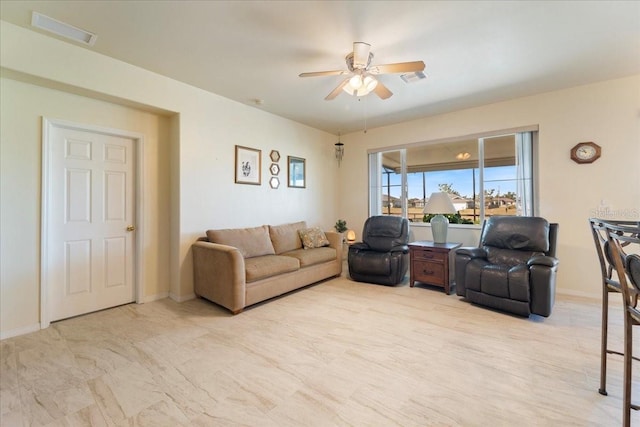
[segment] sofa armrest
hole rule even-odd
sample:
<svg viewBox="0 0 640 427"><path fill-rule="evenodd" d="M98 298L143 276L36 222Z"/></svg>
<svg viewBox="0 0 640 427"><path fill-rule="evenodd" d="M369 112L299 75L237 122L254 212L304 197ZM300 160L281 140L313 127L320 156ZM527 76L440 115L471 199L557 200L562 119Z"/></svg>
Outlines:
<svg viewBox="0 0 640 427"><path fill-rule="evenodd" d="M361 242L357 242L349 245L349 251L355 250L353 251L366 250L370 250L369 246L365 243Z"/></svg>
<svg viewBox="0 0 640 427"><path fill-rule="evenodd" d="M556 279L558 260L552 257L545 256L533 257L528 263L529 264L531 293L530 312L546 317L550 316L555 300ZM535 258L539 258L539 262L530 263Z"/></svg>
<svg viewBox="0 0 640 427"><path fill-rule="evenodd" d="M390 252L400 252L404 254L405 254L409 253L409 249L408 245L404 244L406 245L399 245L395 246L390 249Z"/></svg>
<svg viewBox="0 0 640 427"><path fill-rule="evenodd" d="M246 276L244 258L238 249L227 245L198 241L192 245L194 272L194 290L196 295L203 297L227 308L234 313L239 313L245 306Z"/></svg>
<svg viewBox="0 0 640 427"><path fill-rule="evenodd" d="M330 243L330 247L335 249L337 253L337 259L342 261L343 245L343 238L342 234L335 232L330 231L326 231L325 234Z"/></svg>
<svg viewBox="0 0 640 427"><path fill-rule="evenodd" d="M480 258L484 258L488 257L486 252L483 248L477 247L461 247L456 250L456 255L460 254L461 255L469 257L469 259Z"/></svg>
<svg viewBox="0 0 640 427"><path fill-rule="evenodd" d="M466 297L466 274L467 266L473 259L486 258L487 255L484 249L477 247L463 247L456 250L454 259L455 283L456 294L459 296Z"/></svg>
<svg viewBox="0 0 640 427"><path fill-rule="evenodd" d="M535 265L540 265L550 267L554 267L558 265L558 261L556 258L548 256L542 255L537 255L530 258L527 262L528 267Z"/></svg>

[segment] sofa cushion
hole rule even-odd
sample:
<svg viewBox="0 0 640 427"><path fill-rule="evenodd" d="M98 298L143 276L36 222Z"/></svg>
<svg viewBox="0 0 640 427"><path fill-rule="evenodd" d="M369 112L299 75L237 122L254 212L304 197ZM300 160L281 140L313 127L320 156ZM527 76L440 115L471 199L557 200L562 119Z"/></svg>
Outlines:
<svg viewBox="0 0 640 427"><path fill-rule="evenodd" d="M244 258L248 258L265 255L271 255L275 254L274 248L269 237L268 227L264 225L259 227L251 228L212 230L208 230L206 234L210 242L227 245L235 247L240 251Z"/></svg>
<svg viewBox="0 0 640 427"><path fill-rule="evenodd" d="M269 235L276 254L282 254L282 253L303 248L302 242L298 233L298 229L306 229L307 227L305 220L298 222L273 226L269 226Z"/></svg>
<svg viewBox="0 0 640 427"><path fill-rule="evenodd" d="M249 283L266 278L286 273L298 270L300 267L300 263L296 258L284 256L272 255L264 255L266 256L261 256L245 259L245 263L246 283Z"/></svg>
<svg viewBox="0 0 640 427"><path fill-rule="evenodd" d="M319 248L325 246L329 246L330 243L326 237L325 233L321 229L317 227L302 229L298 230L299 235L303 245L304 249L308 249Z"/></svg>
<svg viewBox="0 0 640 427"><path fill-rule="evenodd" d="M300 261L300 266L304 267L335 260L337 256L337 252L336 249L329 247L320 247L312 250L300 249L284 253L281 255L295 258Z"/></svg>

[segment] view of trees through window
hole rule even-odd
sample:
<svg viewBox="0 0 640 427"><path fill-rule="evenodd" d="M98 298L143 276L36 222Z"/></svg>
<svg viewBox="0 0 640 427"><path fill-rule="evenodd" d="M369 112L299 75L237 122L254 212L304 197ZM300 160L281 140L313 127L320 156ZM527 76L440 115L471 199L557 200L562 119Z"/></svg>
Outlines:
<svg viewBox="0 0 640 427"><path fill-rule="evenodd" d="M402 216L404 203L408 219L413 222L420 222L431 219L423 213L425 203L431 193L440 191L448 193L458 213L449 216L450 222L473 224L479 224L485 216L498 215L522 215L521 197L517 193L522 190L522 185L518 186L518 180L523 174L516 160L516 134L475 140L411 147L406 149L406 192L403 200L402 181L401 150L381 153L381 214ZM479 161L483 152L483 162Z"/></svg>

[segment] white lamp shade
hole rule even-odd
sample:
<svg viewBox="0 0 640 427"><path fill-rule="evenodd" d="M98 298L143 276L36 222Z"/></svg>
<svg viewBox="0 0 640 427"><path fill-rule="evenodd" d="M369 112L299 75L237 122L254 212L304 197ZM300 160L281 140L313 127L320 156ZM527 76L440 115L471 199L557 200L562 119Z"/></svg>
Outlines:
<svg viewBox="0 0 640 427"><path fill-rule="evenodd" d="M371 76L366 76L364 79L363 84L367 89L369 92L376 88L378 81L374 78Z"/></svg>
<svg viewBox="0 0 640 427"><path fill-rule="evenodd" d="M350 79L349 84L353 90L357 90L358 89L362 86L363 82L362 76L360 75L355 75Z"/></svg>
<svg viewBox="0 0 640 427"><path fill-rule="evenodd" d="M355 241L356 237L355 231L353 230L348 230L346 236L348 241Z"/></svg>
<svg viewBox="0 0 640 427"><path fill-rule="evenodd" d="M453 214L457 212L448 194L444 192L433 192L424 206L423 212L427 214Z"/></svg>

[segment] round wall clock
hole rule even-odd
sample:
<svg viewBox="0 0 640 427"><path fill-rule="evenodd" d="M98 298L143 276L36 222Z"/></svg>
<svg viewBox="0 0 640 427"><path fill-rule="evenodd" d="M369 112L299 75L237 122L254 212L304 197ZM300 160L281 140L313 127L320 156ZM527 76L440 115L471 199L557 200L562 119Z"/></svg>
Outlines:
<svg viewBox="0 0 640 427"><path fill-rule="evenodd" d="M571 159L577 163L582 164L591 163L598 159L601 155L601 147L593 142L582 142L575 145L570 151L570 155Z"/></svg>

